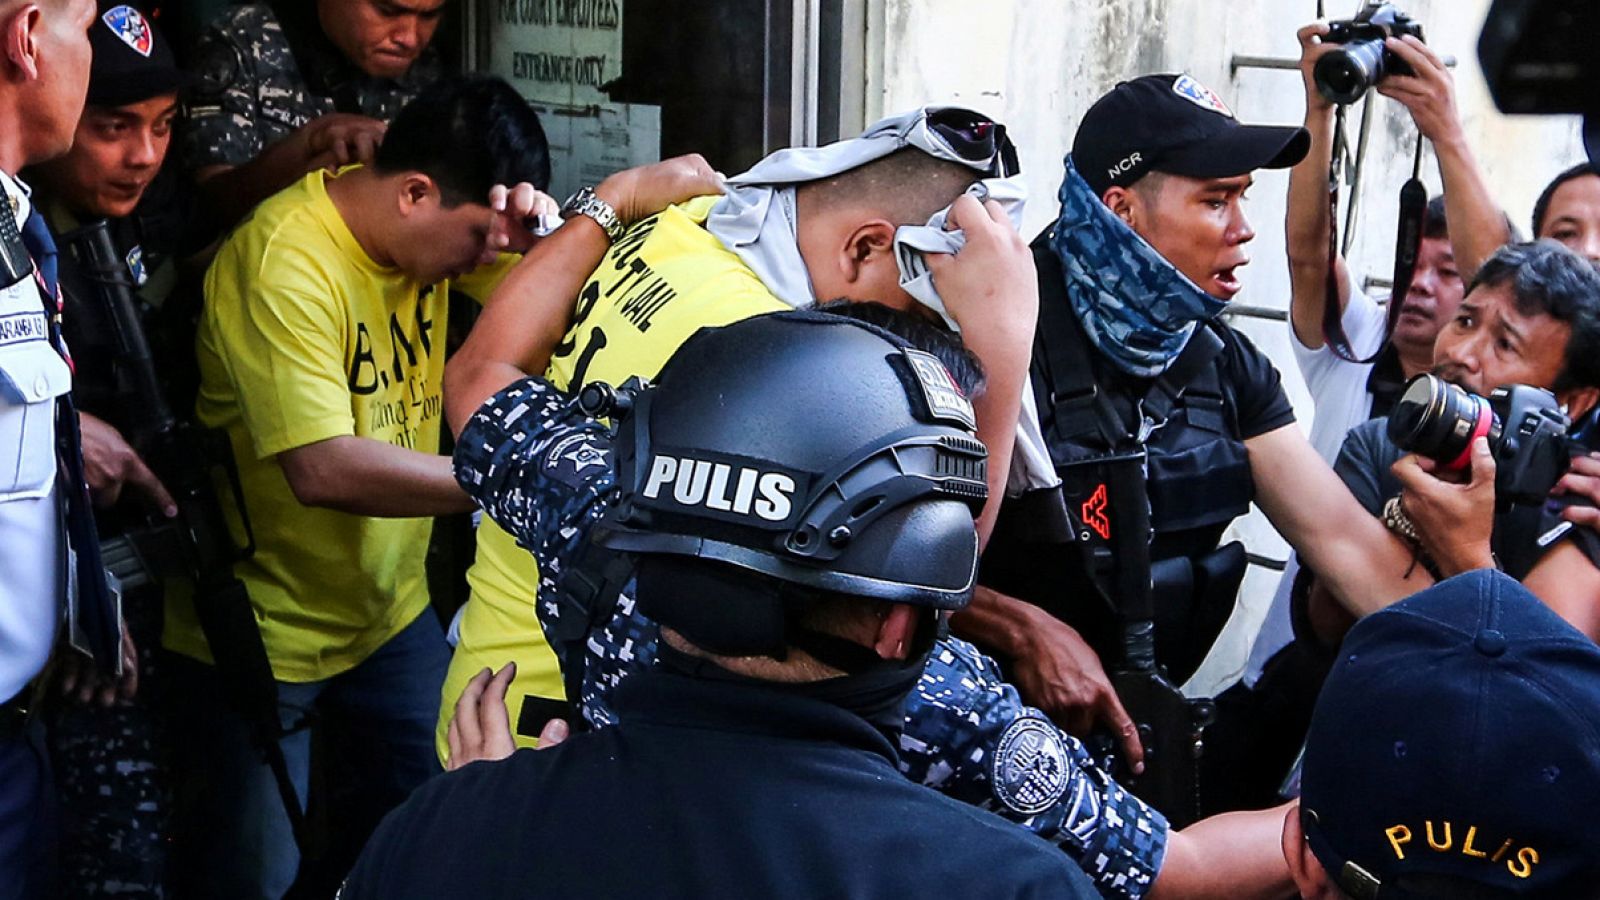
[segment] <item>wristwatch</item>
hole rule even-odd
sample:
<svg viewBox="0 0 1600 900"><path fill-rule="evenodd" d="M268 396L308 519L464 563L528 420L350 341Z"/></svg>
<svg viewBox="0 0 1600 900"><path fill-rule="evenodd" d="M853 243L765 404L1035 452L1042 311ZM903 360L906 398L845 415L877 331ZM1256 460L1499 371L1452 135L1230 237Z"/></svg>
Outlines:
<svg viewBox="0 0 1600 900"><path fill-rule="evenodd" d="M596 195L594 188L585 186L574 193L561 207L560 214L563 220L581 215L589 217L602 228L611 243L615 243L623 235L625 228L610 204Z"/></svg>

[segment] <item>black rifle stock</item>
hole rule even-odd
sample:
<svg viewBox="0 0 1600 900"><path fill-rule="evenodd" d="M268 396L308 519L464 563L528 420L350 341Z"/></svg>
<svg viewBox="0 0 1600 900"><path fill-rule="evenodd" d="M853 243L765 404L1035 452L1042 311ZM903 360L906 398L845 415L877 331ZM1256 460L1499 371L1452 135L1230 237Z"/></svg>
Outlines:
<svg viewBox="0 0 1600 900"><path fill-rule="evenodd" d="M1136 724L1145 754L1145 772L1139 776L1125 771L1124 783L1138 796L1164 813L1175 827L1182 827L1200 818L1199 768L1203 747L1203 733L1216 714L1210 700L1191 700L1169 681L1155 659L1154 598L1150 552L1151 523L1145 484L1145 454L1141 452L1107 460L1108 496L1111 513L1112 597L1122 623L1124 658L1111 674L1112 683L1125 709Z"/></svg>
<svg viewBox="0 0 1600 900"><path fill-rule="evenodd" d="M126 397L129 439L172 495L178 509L177 518L130 529L128 547L112 556L135 559L145 568L191 579L196 615L211 651L225 695L250 725L257 744L272 769L297 839L303 844L303 815L278 742L285 730L279 717L276 683L245 587L233 572L233 565L253 553L254 543L228 436L176 418L168 406L149 350L127 268L115 248L107 223L100 219L65 235L63 242L94 289L84 300L100 304L114 333L119 394ZM240 539L236 539L219 497L218 484L226 484L238 509Z"/></svg>

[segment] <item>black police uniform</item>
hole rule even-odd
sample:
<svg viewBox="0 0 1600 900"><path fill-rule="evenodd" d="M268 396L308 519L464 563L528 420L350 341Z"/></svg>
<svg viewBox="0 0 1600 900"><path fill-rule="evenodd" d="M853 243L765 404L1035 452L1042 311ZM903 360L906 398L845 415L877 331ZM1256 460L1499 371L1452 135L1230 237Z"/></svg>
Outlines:
<svg viewBox="0 0 1600 900"><path fill-rule="evenodd" d="M1246 562L1241 544L1218 545L1228 524L1247 512L1255 492L1244 441L1294 422L1293 411L1271 362L1244 336L1218 320L1202 326L1220 341L1221 350L1181 385L1158 385L1119 372L1090 344L1066 296L1064 275L1045 233L1032 244L1040 285L1040 315L1030 373L1044 436L1062 483L1071 523L1039 515L1054 500L1041 492L1006 501L983 559L980 583L1044 608L1079 631L1109 668L1122 659L1120 620L1101 595L1083 553L1072 544L1083 536L1105 547L1105 536L1094 534L1097 520L1108 534L1115 524L1095 517L1112 514L1096 491L1105 481L1099 466L1084 459L1112 450L1100 434L1097 397L1108 398L1130 432L1136 427L1136 398L1165 393L1165 409L1146 440L1156 612L1156 656L1175 684L1187 679L1199 665L1230 614ZM1144 413L1155 410L1154 401L1145 401Z"/></svg>
<svg viewBox="0 0 1600 900"><path fill-rule="evenodd" d="M158 724L152 708L160 675L157 671L162 586L146 573L123 583L123 614L139 652L141 692L132 703L103 708L96 704L61 703L49 715L49 743L62 810L59 875L63 896L160 896L165 855L163 836L168 808L163 781ZM80 409L104 419L128 436L137 430L127 411L136 408L117 379L117 327L94 293L96 288L69 248L74 230L84 224L41 190L38 199L60 241L60 282L66 310L62 331L75 356L74 391ZM108 222L113 246L134 286L145 316L182 292L176 257L195 248L198 239L189 226L201 220L188 214L190 195L179 179L163 174L150 188L133 215ZM152 350L163 370L184 370L181 360L192 357L192 331L190 343L156 341ZM127 523L112 509L96 513L102 541L122 534Z"/></svg>
<svg viewBox="0 0 1600 900"><path fill-rule="evenodd" d="M521 750L505 761L470 765L425 784L380 826L340 895L343 900L450 897L499 898L651 897L876 898L927 897L1095 897L1088 880L1065 855L1000 818L911 783L897 773L894 745L867 721L839 706L770 684L691 677L659 670L633 675L614 694L622 724L575 737L552 750Z"/></svg>

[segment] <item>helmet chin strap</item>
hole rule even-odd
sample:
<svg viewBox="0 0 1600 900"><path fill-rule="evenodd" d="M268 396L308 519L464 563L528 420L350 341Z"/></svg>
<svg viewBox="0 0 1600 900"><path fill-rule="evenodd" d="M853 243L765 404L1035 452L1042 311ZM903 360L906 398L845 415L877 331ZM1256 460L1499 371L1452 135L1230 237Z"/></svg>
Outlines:
<svg viewBox="0 0 1600 900"><path fill-rule="evenodd" d="M903 702L922 676L926 659L943 627L943 619L932 614L918 630L907 660L884 659L870 649L840 637L800 628L790 633L790 646L810 654L820 662L847 673L837 677L801 683L767 681L729 671L714 660L685 653L664 640L658 647L658 663L665 669L692 677L752 684L828 703L856 714L892 739L904 726Z"/></svg>

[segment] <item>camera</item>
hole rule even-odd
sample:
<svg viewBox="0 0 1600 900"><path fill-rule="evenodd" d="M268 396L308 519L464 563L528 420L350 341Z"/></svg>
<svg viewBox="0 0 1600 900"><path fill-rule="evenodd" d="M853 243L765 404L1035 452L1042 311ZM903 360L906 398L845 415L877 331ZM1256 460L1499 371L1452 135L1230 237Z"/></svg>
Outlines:
<svg viewBox="0 0 1600 900"><path fill-rule="evenodd" d="M1472 440L1485 435L1496 463L1496 499L1502 507L1514 504L1540 505L1570 465L1572 450L1567 434L1571 423L1551 392L1523 384L1497 387L1486 399L1428 373L1411 379L1396 404L1388 422L1388 436L1400 449L1436 460L1448 471L1459 471L1469 464Z"/></svg>
<svg viewBox="0 0 1600 900"><path fill-rule="evenodd" d="M1323 39L1324 43L1343 45L1340 49L1327 53L1318 60L1313 71L1313 79L1320 93L1330 101L1339 104L1353 103L1390 74L1414 74L1412 67L1384 47L1385 38L1412 35L1423 39L1422 26L1389 3L1369 3L1352 19L1329 22L1329 33Z"/></svg>

